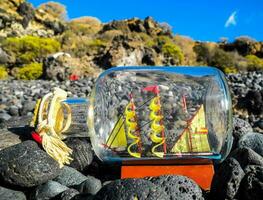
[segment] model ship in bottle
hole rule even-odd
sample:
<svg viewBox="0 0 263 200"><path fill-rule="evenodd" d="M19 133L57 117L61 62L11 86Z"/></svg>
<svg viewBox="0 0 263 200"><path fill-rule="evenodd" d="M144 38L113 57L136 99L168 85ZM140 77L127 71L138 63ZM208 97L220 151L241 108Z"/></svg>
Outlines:
<svg viewBox="0 0 263 200"><path fill-rule="evenodd" d="M209 157L214 155L210 147L208 135L208 130L206 126L204 104L200 105L195 114L191 118L187 120L187 125L177 138L173 146L169 149L166 143L165 126L163 120L164 118L162 110L162 99L160 95L160 90L158 85L144 87L143 90L153 94L153 97L142 104L144 105L149 102L148 108L149 110L149 121L145 124L139 124L138 120L137 111L136 103L131 93L130 96L130 102L127 104L123 113L118 119L114 127L108 137L104 146L112 151L116 152L120 156L127 156L127 152L130 157L140 158L144 154L146 154L143 142L142 141L142 134L147 134L147 136L151 142L151 153L152 157L163 158L171 156L192 156ZM182 105L185 112L187 112L186 101L185 97L182 97ZM148 126L146 133L141 131L147 126Z"/></svg>

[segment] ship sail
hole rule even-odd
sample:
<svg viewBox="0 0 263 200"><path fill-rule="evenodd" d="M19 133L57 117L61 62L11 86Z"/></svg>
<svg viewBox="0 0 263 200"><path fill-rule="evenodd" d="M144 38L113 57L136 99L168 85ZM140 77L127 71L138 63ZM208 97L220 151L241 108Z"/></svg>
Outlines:
<svg viewBox="0 0 263 200"><path fill-rule="evenodd" d="M135 110L135 106L133 102L133 99L131 99L130 103L126 106L125 113L126 118L127 134L130 139L133 140L131 144L128 146L127 150L130 155L134 157L139 158L141 157L141 152L135 152L131 149L135 146L139 147L140 150L140 138L138 126L136 113Z"/></svg>
<svg viewBox="0 0 263 200"><path fill-rule="evenodd" d="M163 158L165 153L166 153L166 148L164 132L163 120L163 116L161 110L160 98L159 93L159 87L156 85L152 85L154 86L149 86L143 89L146 91L148 91L153 93L156 95L151 101L149 106L150 112L149 117L151 121L151 125L150 127L151 131L150 136L151 141L156 144L152 147L152 150L151 150L154 155L158 157ZM163 151L161 151L161 152L157 150L161 145L163 147Z"/></svg>
<svg viewBox="0 0 263 200"><path fill-rule="evenodd" d="M118 120L116 124L108 138L107 143L106 141L106 146L110 148L122 148L120 147L126 148L127 146L127 141L125 131L124 123L125 121L123 116L121 116Z"/></svg>
<svg viewBox="0 0 263 200"><path fill-rule="evenodd" d="M151 121L152 119L151 128L151 133L150 137L153 142L155 143L159 143L164 139L161 137L161 133L164 129L164 127L165 126L161 125L160 121L162 120L163 116L157 113L160 111L160 106L158 105L159 99L159 97L155 97L152 101L149 107L150 107L151 111L150 116Z"/></svg>
<svg viewBox="0 0 263 200"><path fill-rule="evenodd" d="M141 140L140 137L140 131L138 127L137 118L135 110L135 107L132 96L131 100L126 107L124 113L120 116L107 140L105 146L109 148L118 150L123 149L127 150L127 151L131 156L139 158L141 157L141 152L135 152L134 149L135 145L137 149L141 150L140 145ZM128 139L132 140L131 144L128 145L127 139Z"/></svg>
<svg viewBox="0 0 263 200"><path fill-rule="evenodd" d="M192 119L189 121L188 126L182 133L172 149L171 152L176 153L207 153L211 152L211 151L208 139L208 131L206 127L205 114L203 105L201 105L199 109Z"/></svg>

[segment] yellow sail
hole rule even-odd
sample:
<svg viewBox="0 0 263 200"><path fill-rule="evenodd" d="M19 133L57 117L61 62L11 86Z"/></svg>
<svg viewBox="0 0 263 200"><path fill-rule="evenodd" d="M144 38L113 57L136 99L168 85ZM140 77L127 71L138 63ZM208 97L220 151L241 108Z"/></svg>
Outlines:
<svg viewBox="0 0 263 200"><path fill-rule="evenodd" d="M192 152L209 152L211 151L210 146L208 141L208 137L207 133L193 133L191 136L191 140L193 141L192 144Z"/></svg>
<svg viewBox="0 0 263 200"><path fill-rule="evenodd" d="M127 147L127 141L125 131L124 122L124 118L122 115L117 122L108 139L107 140L106 145L110 148L114 148Z"/></svg>
<svg viewBox="0 0 263 200"><path fill-rule="evenodd" d="M211 151L210 146L208 140L208 131L206 127L205 115L204 111L204 107L202 104L198 111L195 115L190 122L188 127L184 130L179 139L174 146L171 151L171 152L176 153L188 153L193 152L198 153L209 152Z"/></svg>
<svg viewBox="0 0 263 200"><path fill-rule="evenodd" d="M125 120L128 132L128 137L133 140L131 144L128 146L127 150L130 155L134 157L140 158L141 157L141 153L140 152L136 152L132 151L132 147L135 146L137 147L139 144L140 140L140 136L138 136L138 131L139 133L138 126L136 116L135 107L132 101L126 106L125 112L126 120Z"/></svg>
<svg viewBox="0 0 263 200"><path fill-rule="evenodd" d="M157 143L157 144L153 146L152 151L153 154L158 157L163 158L164 154L164 152L161 152L157 151L157 148L162 145L164 144L165 140L162 136L162 132L164 131L164 127L161 123L161 121L163 118L160 111L161 109L160 101L160 97L159 96L155 96L157 97L153 98L149 106L150 111L151 110L149 118L152 120L151 129L150 139L151 139L153 143Z"/></svg>
<svg viewBox="0 0 263 200"><path fill-rule="evenodd" d="M135 139L134 142L129 145L127 150L130 155L134 157L139 158L141 157L141 153L139 152L134 152L130 149L134 146L137 146L140 140L139 139Z"/></svg>
<svg viewBox="0 0 263 200"><path fill-rule="evenodd" d="M160 152L156 150L158 147L164 144L165 140L162 140L162 141L153 147L152 150L153 154L160 158L163 158L164 156L164 152Z"/></svg>
<svg viewBox="0 0 263 200"><path fill-rule="evenodd" d="M189 135L190 134L188 129L185 129L179 139L174 146L171 151L171 152L176 153L186 153L191 152L191 147Z"/></svg>
<svg viewBox="0 0 263 200"><path fill-rule="evenodd" d="M201 129L206 127L205 116L204 110L204 106L202 104L201 106L191 121L191 125L190 127L192 131L193 132L197 132Z"/></svg>
<svg viewBox="0 0 263 200"><path fill-rule="evenodd" d="M206 127L205 116L204 107L202 104L201 106L195 117L193 119L190 126L191 130L192 152L209 152L211 151L210 146L208 140L208 131Z"/></svg>
<svg viewBox="0 0 263 200"><path fill-rule="evenodd" d="M163 130L164 128L164 126L159 124L159 120L157 123L157 120L154 120L151 126L152 132L150 136L151 140L155 143L159 143L163 141L163 138L159 136Z"/></svg>

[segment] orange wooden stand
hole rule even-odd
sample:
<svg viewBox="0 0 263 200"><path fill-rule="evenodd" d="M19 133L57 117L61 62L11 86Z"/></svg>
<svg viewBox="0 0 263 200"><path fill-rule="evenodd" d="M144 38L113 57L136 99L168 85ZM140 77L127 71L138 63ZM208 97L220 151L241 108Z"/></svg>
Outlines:
<svg viewBox="0 0 263 200"><path fill-rule="evenodd" d="M212 180L214 173L214 168L212 163L206 163L208 164L186 165L141 165L143 166L137 165L133 165L135 166L129 165L123 165L121 169L121 178L141 178L149 176L171 175L181 175L186 176L194 180L201 187L205 190L209 190Z"/></svg>

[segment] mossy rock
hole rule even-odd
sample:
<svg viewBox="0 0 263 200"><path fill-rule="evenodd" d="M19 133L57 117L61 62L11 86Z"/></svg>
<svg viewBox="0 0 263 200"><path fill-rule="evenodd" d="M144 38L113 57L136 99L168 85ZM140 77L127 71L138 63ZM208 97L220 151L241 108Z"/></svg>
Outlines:
<svg viewBox="0 0 263 200"><path fill-rule="evenodd" d="M8 73L5 67L0 65L0 80L3 80L8 78Z"/></svg>
<svg viewBox="0 0 263 200"><path fill-rule="evenodd" d="M16 63L17 64L25 64L37 61L49 54L57 52L60 48L60 44L57 40L49 38L43 38L32 36L26 36L21 38L15 37L10 37L5 40L4 40L2 45L4 50L10 55L16 59L14 59Z"/></svg>
<svg viewBox="0 0 263 200"><path fill-rule="evenodd" d="M258 56L252 55L248 55L245 57L247 60L247 64L248 70L263 70L263 59L256 57Z"/></svg>
<svg viewBox="0 0 263 200"><path fill-rule="evenodd" d="M43 73L42 64L43 63L32 63L27 65L26 65L18 69L18 73L15 75L17 79L28 80L35 80L41 77L42 73Z"/></svg>
<svg viewBox="0 0 263 200"><path fill-rule="evenodd" d="M223 68L224 73L229 74L234 74L238 73L238 69L234 67L227 67Z"/></svg>

